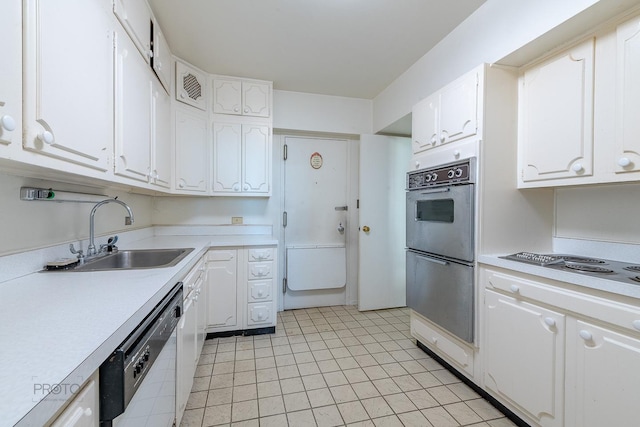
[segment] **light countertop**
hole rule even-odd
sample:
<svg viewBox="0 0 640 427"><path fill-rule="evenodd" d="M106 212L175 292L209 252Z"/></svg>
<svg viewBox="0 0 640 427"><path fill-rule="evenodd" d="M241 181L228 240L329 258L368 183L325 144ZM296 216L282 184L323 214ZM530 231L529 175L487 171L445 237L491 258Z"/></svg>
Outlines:
<svg viewBox="0 0 640 427"><path fill-rule="evenodd" d="M517 272L524 273L575 285L586 288L615 294L640 299L640 284L625 283L598 277L584 275L577 273L548 268L526 263L504 259L499 257L508 254L501 254L497 255L482 255L478 257L478 262L485 265L503 268Z"/></svg>
<svg viewBox="0 0 640 427"><path fill-rule="evenodd" d="M0 299L4 304L0 326L0 379L0 426L26 425L41 425L48 421L82 384L177 282L181 280L210 247L274 245L278 242L270 236L257 235L205 236L178 236L160 235L132 242L126 245L126 249L179 248L196 248L175 267L140 270L87 272L38 272L0 283Z"/></svg>

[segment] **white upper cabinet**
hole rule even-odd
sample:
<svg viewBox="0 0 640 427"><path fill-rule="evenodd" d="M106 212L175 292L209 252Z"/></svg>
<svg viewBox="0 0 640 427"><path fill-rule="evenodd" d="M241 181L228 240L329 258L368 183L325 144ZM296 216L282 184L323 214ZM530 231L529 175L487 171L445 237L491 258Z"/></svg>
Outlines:
<svg viewBox="0 0 640 427"><path fill-rule="evenodd" d="M0 17L0 40L2 40L3 46L0 62L2 62L0 69L0 156L5 156L6 149L1 147L11 145L18 148L21 144L22 110L21 94L22 84L22 53L21 34L22 30L21 21L21 5L19 1L12 0L4 3Z"/></svg>
<svg viewBox="0 0 640 427"><path fill-rule="evenodd" d="M95 1L81 1L61 0L57 1L27 0L24 4L25 45L24 70L24 149L58 159L104 171L109 170L109 160L113 145L113 35L114 27L113 16L107 3L100 5ZM60 168L60 164L42 157L41 166ZM78 171L72 168L64 170Z"/></svg>
<svg viewBox="0 0 640 427"><path fill-rule="evenodd" d="M116 88L115 92L116 108L115 126L116 130L115 147L115 174L148 183L150 175L150 162L152 127L151 117L152 83L149 68L137 51L131 40L121 32L116 32Z"/></svg>
<svg viewBox="0 0 640 427"><path fill-rule="evenodd" d="M253 124L221 123L213 122L213 169L212 190L214 195L255 195L264 196L270 194L271 135L269 126Z"/></svg>
<svg viewBox="0 0 640 427"><path fill-rule="evenodd" d="M170 93L171 61L171 53L167 42L162 32L158 23L154 21L153 24L153 43L152 47L153 55L151 61L153 69L162 85L168 94Z"/></svg>
<svg viewBox="0 0 640 427"><path fill-rule="evenodd" d="M590 39L536 66L526 70L521 80L520 95L520 115L519 160L521 182L526 182L587 176L593 174L593 134L594 40Z"/></svg>
<svg viewBox="0 0 640 427"><path fill-rule="evenodd" d="M114 13L131 38L137 48L149 64L153 54L151 47L151 26L152 14L145 0L113 0L113 9Z"/></svg>
<svg viewBox="0 0 640 427"><path fill-rule="evenodd" d="M205 73L192 66L180 61L176 61L176 90L175 95L177 100L184 103L202 110L207 110L206 82Z"/></svg>
<svg viewBox="0 0 640 427"><path fill-rule="evenodd" d="M172 181L172 151L171 128L171 104L169 95L163 89L158 81L153 80L152 93L152 120L153 124L152 128L151 163L151 172L150 181L154 185L169 189Z"/></svg>
<svg viewBox="0 0 640 427"><path fill-rule="evenodd" d="M271 111L271 98L272 84L269 82L250 80L233 79L215 76L212 81L213 93L213 113L218 114L226 114L252 116L259 117L270 117Z"/></svg>
<svg viewBox="0 0 640 427"><path fill-rule="evenodd" d="M618 27L617 32L616 100L615 147L612 161L617 174L624 174L628 172L640 171L640 84L638 80L640 75L640 18L636 18ZM620 179L626 179L622 175Z"/></svg>
<svg viewBox="0 0 640 427"><path fill-rule="evenodd" d="M437 146L469 137L477 134L479 120L478 116L479 78L479 71L476 69L459 78L415 105L412 111L412 128L413 150L414 154Z"/></svg>
<svg viewBox="0 0 640 427"><path fill-rule="evenodd" d="M209 142L206 115L196 110L186 111L186 108L176 108L174 120L175 126L175 189L177 193L206 195L208 191L209 171Z"/></svg>

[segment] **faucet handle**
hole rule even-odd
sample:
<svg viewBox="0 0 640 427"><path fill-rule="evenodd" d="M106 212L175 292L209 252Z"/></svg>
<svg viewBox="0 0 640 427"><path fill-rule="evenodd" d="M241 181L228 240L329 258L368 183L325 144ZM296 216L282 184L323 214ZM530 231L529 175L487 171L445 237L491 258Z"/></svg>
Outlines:
<svg viewBox="0 0 640 427"><path fill-rule="evenodd" d="M83 250L76 250L72 242L69 246L70 252L73 254L77 254L78 259L81 261L81 264L84 260L85 256L83 252Z"/></svg>

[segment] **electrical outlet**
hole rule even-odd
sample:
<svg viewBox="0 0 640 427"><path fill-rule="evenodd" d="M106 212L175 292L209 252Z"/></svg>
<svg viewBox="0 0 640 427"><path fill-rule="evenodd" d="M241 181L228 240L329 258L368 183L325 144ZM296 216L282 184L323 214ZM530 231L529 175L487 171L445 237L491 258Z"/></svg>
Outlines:
<svg viewBox="0 0 640 427"><path fill-rule="evenodd" d="M232 217L232 224L243 224L243 217Z"/></svg>

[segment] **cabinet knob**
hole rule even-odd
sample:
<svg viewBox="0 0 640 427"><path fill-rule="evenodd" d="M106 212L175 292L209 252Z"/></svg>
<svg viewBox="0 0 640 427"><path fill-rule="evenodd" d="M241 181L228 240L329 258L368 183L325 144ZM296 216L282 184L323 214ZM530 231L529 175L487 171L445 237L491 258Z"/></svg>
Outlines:
<svg viewBox="0 0 640 427"><path fill-rule="evenodd" d="M583 171L584 169L584 168L581 163L576 163L572 166L572 170L577 173Z"/></svg>
<svg viewBox="0 0 640 427"><path fill-rule="evenodd" d="M436 135L433 135L431 139L431 144L434 145L438 142L437 141Z"/></svg>
<svg viewBox="0 0 640 427"><path fill-rule="evenodd" d="M244 190L247 191L249 190L249 187L246 183L243 187Z"/></svg>
<svg viewBox="0 0 640 427"><path fill-rule="evenodd" d="M37 135L38 139L45 143L49 145L53 144L54 140L54 137L52 133L48 131L44 131L40 133Z"/></svg>
<svg viewBox="0 0 640 427"><path fill-rule="evenodd" d="M545 324L550 327L554 327L556 325L556 321L553 318L549 317L545 317L544 320Z"/></svg>
<svg viewBox="0 0 640 427"><path fill-rule="evenodd" d="M510 287L510 290L514 293L518 293L520 289L518 288L520 287L514 284L513 283Z"/></svg>
<svg viewBox="0 0 640 427"><path fill-rule="evenodd" d="M456 159L458 159L459 158L461 154L460 150L455 150L453 154Z"/></svg>
<svg viewBox="0 0 640 427"><path fill-rule="evenodd" d="M438 338L436 337L432 337L432 342L435 346L438 342Z"/></svg>
<svg viewBox="0 0 640 427"><path fill-rule="evenodd" d="M240 188L238 184L234 184L233 189L233 190L237 192L238 191L240 191Z"/></svg>
<svg viewBox="0 0 640 427"><path fill-rule="evenodd" d="M415 163L415 167L417 170L420 166L420 163L421 162L417 161Z"/></svg>
<svg viewBox="0 0 640 427"><path fill-rule="evenodd" d="M258 313L258 319L262 320L264 316L263 313Z"/></svg>
<svg viewBox="0 0 640 427"><path fill-rule="evenodd" d="M638 330L640 331L640 320L634 320L632 323L633 327Z"/></svg>
<svg viewBox="0 0 640 427"><path fill-rule="evenodd" d="M235 112L239 112L239 108L237 107L235 107L233 111Z"/></svg>
<svg viewBox="0 0 640 427"><path fill-rule="evenodd" d="M263 296L263 291L261 290L258 291L258 296L261 297Z"/></svg>
<svg viewBox="0 0 640 427"><path fill-rule="evenodd" d="M443 134L441 134L440 137L440 143L444 143L446 139L445 135Z"/></svg>
<svg viewBox="0 0 640 427"><path fill-rule="evenodd" d="M617 162L620 167L625 167L630 165L631 164L631 160L627 157L621 157Z"/></svg>
<svg viewBox="0 0 640 427"><path fill-rule="evenodd" d="M591 341L593 340L593 336L592 335L589 331L585 330L581 330L580 332L579 330L579 336L585 341Z"/></svg>
<svg viewBox="0 0 640 427"><path fill-rule="evenodd" d="M244 113L249 113L249 109L248 108L244 108Z"/></svg>
<svg viewBox="0 0 640 427"><path fill-rule="evenodd" d="M156 64L157 68L157 70L160 70L158 71L162 70L162 63L158 61Z"/></svg>
<svg viewBox="0 0 640 427"><path fill-rule="evenodd" d="M181 182L180 182L178 186L180 187L178 188L184 188L185 186L185 184Z"/></svg>
<svg viewBox="0 0 640 427"><path fill-rule="evenodd" d="M16 124L15 120L12 116L8 115L3 115L0 119L0 126L7 131L11 131L15 130L16 126Z"/></svg>

